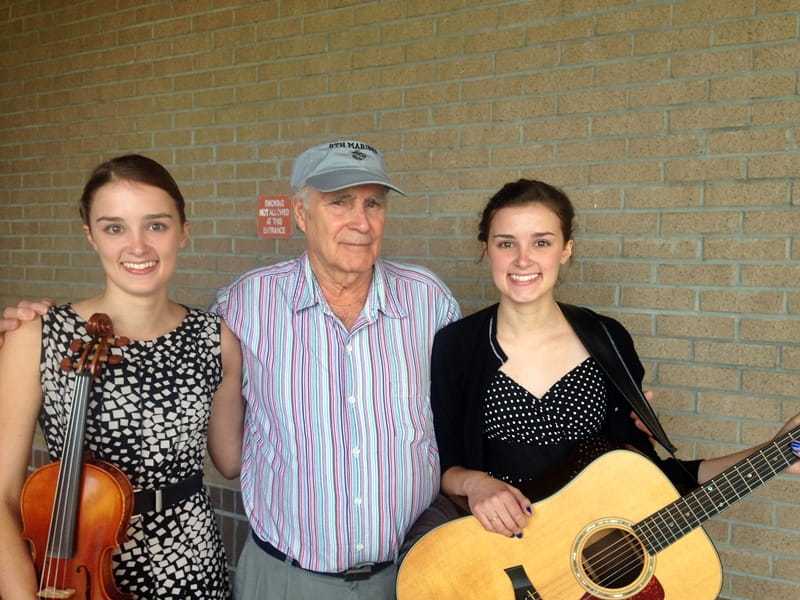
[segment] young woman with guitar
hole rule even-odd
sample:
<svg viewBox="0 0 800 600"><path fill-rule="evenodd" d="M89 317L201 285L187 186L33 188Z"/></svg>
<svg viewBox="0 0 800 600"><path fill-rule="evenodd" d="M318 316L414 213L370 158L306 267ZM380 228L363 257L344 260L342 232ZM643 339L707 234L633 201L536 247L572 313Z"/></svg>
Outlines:
<svg viewBox="0 0 800 600"><path fill-rule="evenodd" d="M109 564L114 579L97 598L153 599L229 598L226 557L208 493L201 482L206 449L223 476L236 477L241 459L241 431L244 408L241 396L241 359L238 341L217 316L170 301L168 286L189 233L183 197L172 176L159 163L139 155L125 155L99 165L90 176L79 202L84 231L105 272L105 286L98 295L58 307L6 334L0 353L0 549L0 596L5 600L91 596L75 589L106 575L93 571ZM98 550L99 565L79 565L75 581L57 586L35 567L57 544L48 539L46 547L35 546L30 531L61 529L56 514L50 524L28 523L28 518L48 494L32 490L35 473L26 481L26 468L38 421L51 457L56 461L66 454L74 426L70 413L81 394L71 395L76 382L71 366L96 359L107 363L85 390L86 416L78 428L89 463L104 463L128 480L134 496L123 500L120 514L133 513L116 542ZM98 527L89 517L102 509L99 504L77 508L77 540L88 535L81 527ZM97 315L111 318L95 340ZM84 478L78 493L89 494L91 487ZM99 358L92 348L110 345ZM85 347L84 357L74 356Z"/></svg>
<svg viewBox="0 0 800 600"><path fill-rule="evenodd" d="M489 264L500 302L441 329L433 344L431 397L442 471L442 490L478 519L475 527L504 537L508 549L524 543L518 538L529 538L533 548L551 547L537 518L536 501L555 493L597 457L614 448L634 449L652 459L679 490L690 491L753 452L749 450L710 460L684 461L659 458L648 436L629 415L634 407L650 429L662 432L640 393L644 371L629 334L619 322L589 310L557 302L554 293L560 270L572 257L574 208L565 193L540 181L521 180L506 185L489 200L482 214L478 236ZM447 550L421 555L421 562L451 581L460 598L514 598L509 578L515 577L500 568L497 592L477 575L487 563L492 537L471 540L452 539L452 547L481 553L481 557L464 566L464 573L449 573L436 556L447 556ZM603 589L556 587L548 594L536 595L536 581L529 587L516 582L517 598L636 598L647 578L623 584L621 591L610 584ZM449 598L448 593L424 593L430 572L405 579L420 585L411 595L402 586L404 572L415 552L413 548L400 571L399 598ZM573 504L593 504L620 481L606 480ZM779 436L800 425L797 415L781 431ZM558 540L575 540L575 532L564 530ZM614 479L635 479L635 473L613 474ZM565 548L563 561L581 549Z"/></svg>

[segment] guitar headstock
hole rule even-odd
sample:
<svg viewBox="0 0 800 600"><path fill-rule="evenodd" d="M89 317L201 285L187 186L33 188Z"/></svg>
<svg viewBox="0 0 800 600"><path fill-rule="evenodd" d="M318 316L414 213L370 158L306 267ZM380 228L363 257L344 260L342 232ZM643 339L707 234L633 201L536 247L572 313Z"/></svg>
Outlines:
<svg viewBox="0 0 800 600"><path fill-rule="evenodd" d="M130 342L129 338L114 336L111 319L105 313L94 313L84 327L92 338L88 343L75 338L70 344L69 349L74 354L81 353L77 361L69 357L65 357L60 364L62 370L67 371L74 370L78 373L89 372L94 378L99 377L103 362L112 365L121 363L122 356L111 353L111 348L124 346Z"/></svg>

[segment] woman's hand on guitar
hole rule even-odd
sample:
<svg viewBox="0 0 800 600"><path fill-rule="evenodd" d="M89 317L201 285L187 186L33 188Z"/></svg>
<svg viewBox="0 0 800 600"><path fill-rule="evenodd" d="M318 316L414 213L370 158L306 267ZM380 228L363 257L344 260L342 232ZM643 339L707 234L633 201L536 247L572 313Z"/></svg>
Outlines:
<svg viewBox="0 0 800 600"><path fill-rule="evenodd" d="M3 317L0 321L0 346L3 345L5 332L15 330L20 325L20 321L31 320L40 315L44 315L54 303L52 299L46 298L38 302L25 300L19 302L16 307L6 307L3 313Z"/></svg>
<svg viewBox="0 0 800 600"><path fill-rule="evenodd" d="M507 537L522 537L522 531L532 510L530 500L519 490L513 486L479 471L471 471L463 483L470 509L473 514L487 531L501 534Z"/></svg>
<svg viewBox="0 0 800 600"><path fill-rule="evenodd" d="M800 428L800 412L789 419L780 430L775 437L776 439L794 429ZM800 457L800 434L791 443L791 447L792 451L796 456ZM786 469L786 473L800 474L800 461L796 461Z"/></svg>

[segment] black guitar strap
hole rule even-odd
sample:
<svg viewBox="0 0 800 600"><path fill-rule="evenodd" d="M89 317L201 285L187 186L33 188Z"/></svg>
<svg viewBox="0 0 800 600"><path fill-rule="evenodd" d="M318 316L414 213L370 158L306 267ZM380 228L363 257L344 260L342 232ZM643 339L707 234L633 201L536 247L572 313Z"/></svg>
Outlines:
<svg viewBox="0 0 800 600"><path fill-rule="evenodd" d="M631 374L620 353L614 340L598 315L589 309L569 304L559 304L562 311L590 354L650 431L655 439L673 456L677 448L672 444L649 403Z"/></svg>

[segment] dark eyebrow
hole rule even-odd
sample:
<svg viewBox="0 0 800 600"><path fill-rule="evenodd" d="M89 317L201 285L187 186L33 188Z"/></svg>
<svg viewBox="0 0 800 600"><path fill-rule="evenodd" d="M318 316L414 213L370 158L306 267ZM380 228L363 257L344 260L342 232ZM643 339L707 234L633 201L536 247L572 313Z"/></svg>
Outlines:
<svg viewBox="0 0 800 600"><path fill-rule="evenodd" d="M154 214L149 214L144 216L144 220L171 219L175 217L168 213L156 213ZM124 220L120 217L106 216L100 216L95 219L96 222L106 221L111 222L120 222Z"/></svg>

